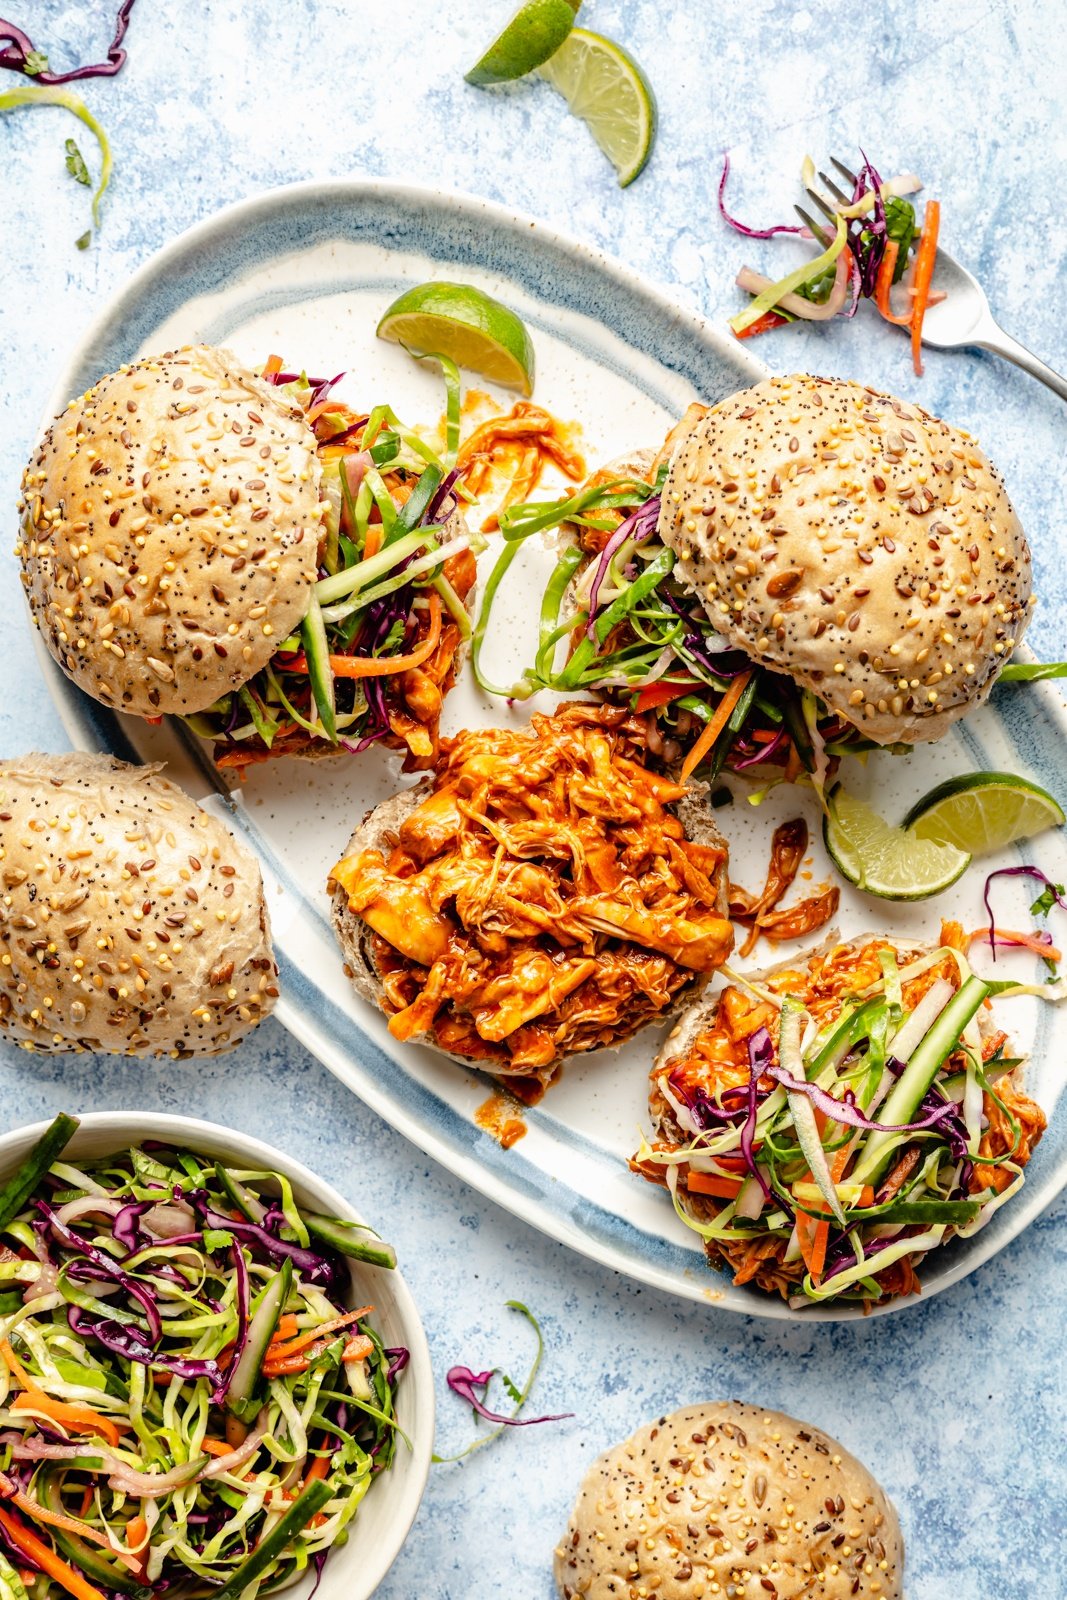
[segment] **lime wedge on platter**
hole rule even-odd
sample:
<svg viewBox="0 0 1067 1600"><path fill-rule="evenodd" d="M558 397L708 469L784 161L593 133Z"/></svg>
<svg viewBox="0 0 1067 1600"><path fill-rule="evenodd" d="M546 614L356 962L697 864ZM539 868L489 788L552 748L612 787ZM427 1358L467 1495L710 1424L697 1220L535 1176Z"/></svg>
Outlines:
<svg viewBox="0 0 1067 1600"><path fill-rule="evenodd" d="M572 113L586 122L597 144L615 167L620 187L627 187L642 171L652 151L657 125L657 108L652 88L637 62L617 43L590 30L573 27L553 54L539 67L540 74L562 95Z"/></svg>
<svg viewBox="0 0 1067 1600"><path fill-rule="evenodd" d="M937 895L957 881L971 862L971 854L950 843L938 843L886 823L870 806L838 787L827 796L827 807L823 822L823 840L829 856L846 880L875 897L898 901L915 901Z"/></svg>
<svg viewBox="0 0 1067 1600"><path fill-rule="evenodd" d="M984 856L1062 824L1067 820L1063 809L1052 795L1036 784L1014 774L999 772L977 772L950 778L922 797L909 811L902 824L916 839L951 845L976 856Z"/></svg>
<svg viewBox="0 0 1067 1600"><path fill-rule="evenodd" d="M487 380L529 396L534 388L534 349L524 322L508 307L472 286L436 280L405 291L390 305L377 325L377 336L418 353L442 355Z"/></svg>

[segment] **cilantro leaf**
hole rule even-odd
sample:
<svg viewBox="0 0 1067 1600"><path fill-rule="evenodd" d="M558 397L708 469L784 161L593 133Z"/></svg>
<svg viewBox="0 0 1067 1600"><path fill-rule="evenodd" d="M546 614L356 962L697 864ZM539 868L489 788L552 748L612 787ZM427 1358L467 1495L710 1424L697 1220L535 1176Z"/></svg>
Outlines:
<svg viewBox="0 0 1067 1600"><path fill-rule="evenodd" d="M73 138L68 138L65 142L66 157L65 163L68 173L80 184L84 186L91 186L91 179L87 165L76 143Z"/></svg>
<svg viewBox="0 0 1067 1600"><path fill-rule="evenodd" d="M209 1253L229 1248L234 1242L234 1235L227 1230L204 1229L202 1235L205 1248Z"/></svg>
<svg viewBox="0 0 1067 1600"><path fill-rule="evenodd" d="M1048 884L1032 903L1030 909L1033 916L1048 916L1056 903L1057 896L1063 897L1065 893L1065 888L1063 884Z"/></svg>
<svg viewBox="0 0 1067 1600"><path fill-rule="evenodd" d="M522 1403L522 1397L521 1392L513 1380L506 1374L502 1372L501 1377L503 1386L510 1399L518 1406Z"/></svg>

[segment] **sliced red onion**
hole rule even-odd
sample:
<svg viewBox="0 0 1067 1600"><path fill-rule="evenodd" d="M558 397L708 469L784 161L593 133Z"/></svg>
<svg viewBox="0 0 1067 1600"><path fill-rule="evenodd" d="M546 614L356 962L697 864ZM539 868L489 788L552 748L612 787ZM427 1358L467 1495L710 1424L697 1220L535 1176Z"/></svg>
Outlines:
<svg viewBox="0 0 1067 1600"><path fill-rule="evenodd" d="M532 1417L514 1417L492 1412L474 1391L480 1389L484 1395L495 1372L495 1368L481 1373L475 1373L467 1366L454 1366L446 1373L446 1383L450 1389L469 1404L476 1413L486 1421L503 1426L526 1426L568 1419L575 1414L570 1413Z"/></svg>
<svg viewBox="0 0 1067 1600"><path fill-rule="evenodd" d="M795 293L784 294L776 303L775 309L786 311L804 320L815 321L829 320L844 308L848 293L850 252L842 250L836 259L834 280L827 300L819 305ZM738 273L735 281L739 287L756 296L773 285L775 281L744 266Z"/></svg>
<svg viewBox="0 0 1067 1600"><path fill-rule="evenodd" d="M85 1216L94 1214L112 1220L116 1218L122 1209L122 1202L92 1195L85 1195L68 1202L56 1209L55 1215L64 1226Z"/></svg>
<svg viewBox="0 0 1067 1600"><path fill-rule="evenodd" d="M726 210L724 195L730 171L730 161L728 152L724 152L722 170L717 193L717 204L722 219L735 231L749 238L756 239L768 239L780 234L798 235L808 231L798 226L790 225L777 225L764 229L754 229L742 223Z"/></svg>
<svg viewBox="0 0 1067 1600"><path fill-rule="evenodd" d="M239 1467L254 1455L267 1430L268 1412L264 1406L252 1430L241 1444L227 1455L216 1457L201 1475L204 1480L220 1476Z"/></svg>
<svg viewBox="0 0 1067 1600"><path fill-rule="evenodd" d="M146 1230L160 1239L171 1242L181 1236L195 1238L195 1214L183 1201L172 1204L155 1204L144 1214L143 1221Z"/></svg>

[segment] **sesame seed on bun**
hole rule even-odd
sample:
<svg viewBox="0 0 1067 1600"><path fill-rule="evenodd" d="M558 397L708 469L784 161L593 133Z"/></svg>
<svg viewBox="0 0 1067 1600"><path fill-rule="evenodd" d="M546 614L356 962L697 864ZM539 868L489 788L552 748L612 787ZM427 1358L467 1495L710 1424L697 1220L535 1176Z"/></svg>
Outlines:
<svg viewBox="0 0 1067 1600"><path fill-rule="evenodd" d="M104 756L35 754L0 761L0 1034L35 1052L85 1051L181 1057L211 1055L230 1049L272 1010L278 993L263 886L257 861L224 827L161 775L158 767L135 767Z"/></svg>
<svg viewBox="0 0 1067 1600"><path fill-rule="evenodd" d="M658 535L679 557L678 575L698 594L717 630L762 666L787 674L879 744L938 739L959 716L981 704L1024 633L1032 605L1030 554L1022 528L995 469L970 436L911 404L853 382L794 374L768 379L716 405L686 436L674 454L664 489Z"/></svg>
<svg viewBox="0 0 1067 1600"><path fill-rule="evenodd" d="M54 420L23 476L19 554L31 612L50 651L65 672L86 692L115 709L147 716L201 711L262 669L305 613L314 580L323 512L316 442L299 409L223 351L200 345L133 363L99 380Z"/></svg>
<svg viewBox="0 0 1067 1600"><path fill-rule="evenodd" d="M856 1458L818 1429L777 1412L734 1401L688 1407L649 1424L595 1461L583 1483L565 1535L555 1553L555 1577L562 1600L709 1600L713 1599L794 1600L817 1595L822 1600L902 1600L904 1553L896 1512L878 1484Z"/></svg>

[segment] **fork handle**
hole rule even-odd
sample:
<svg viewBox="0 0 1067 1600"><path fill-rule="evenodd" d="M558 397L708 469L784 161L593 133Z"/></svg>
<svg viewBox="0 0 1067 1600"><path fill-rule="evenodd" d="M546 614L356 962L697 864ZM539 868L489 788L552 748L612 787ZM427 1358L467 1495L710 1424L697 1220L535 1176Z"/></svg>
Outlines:
<svg viewBox="0 0 1067 1600"><path fill-rule="evenodd" d="M976 344L1011 361L1045 384L1063 399L1067 401L1067 380L1002 329L994 323L988 336L976 339Z"/></svg>

